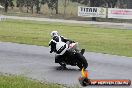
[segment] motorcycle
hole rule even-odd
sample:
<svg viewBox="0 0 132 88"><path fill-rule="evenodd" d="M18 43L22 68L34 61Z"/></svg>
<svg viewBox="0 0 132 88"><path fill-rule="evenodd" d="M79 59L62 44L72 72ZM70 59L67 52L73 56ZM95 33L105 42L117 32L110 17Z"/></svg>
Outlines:
<svg viewBox="0 0 132 88"><path fill-rule="evenodd" d="M87 61L83 55L83 54L85 51L85 49L82 49L80 53L80 50L78 48L78 43L77 42L75 43L71 43L67 45L69 46L66 52L62 55L57 55L56 53L55 58L55 63L59 63L63 68L66 68L66 65L77 66L81 69L84 67L85 70L88 66L88 65Z"/></svg>

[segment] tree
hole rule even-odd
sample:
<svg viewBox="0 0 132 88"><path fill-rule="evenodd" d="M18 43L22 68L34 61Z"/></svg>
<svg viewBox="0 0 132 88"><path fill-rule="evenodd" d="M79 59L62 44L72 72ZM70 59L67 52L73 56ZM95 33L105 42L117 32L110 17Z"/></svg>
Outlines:
<svg viewBox="0 0 132 88"><path fill-rule="evenodd" d="M6 13L8 11L9 1L7 0L5 0L4 4L5 10Z"/></svg>
<svg viewBox="0 0 132 88"><path fill-rule="evenodd" d="M128 9L132 9L132 0L127 0L127 7Z"/></svg>
<svg viewBox="0 0 132 88"><path fill-rule="evenodd" d="M118 0L117 5L115 5L119 8L127 8L127 0Z"/></svg>
<svg viewBox="0 0 132 88"><path fill-rule="evenodd" d="M16 3L17 7L19 7L20 12L23 12L23 9L22 9L25 4L25 0L17 0Z"/></svg>
<svg viewBox="0 0 132 88"><path fill-rule="evenodd" d="M69 0L64 0L63 4L64 8L64 18L66 14L66 9L69 3Z"/></svg>
<svg viewBox="0 0 132 88"><path fill-rule="evenodd" d="M35 0L36 12L37 13L39 13L41 6L41 1L39 0Z"/></svg>
<svg viewBox="0 0 132 88"><path fill-rule="evenodd" d="M118 0L105 0L105 4L106 2L109 8L114 8L116 5Z"/></svg>
<svg viewBox="0 0 132 88"><path fill-rule="evenodd" d="M0 0L0 3L3 7L4 5L5 11L6 13L8 10L9 5L10 6L13 7L14 6L13 1L14 0Z"/></svg>
<svg viewBox="0 0 132 88"><path fill-rule="evenodd" d="M39 8L39 2L40 4L39 0L18 0L16 1L17 5L17 8L18 6L21 12L23 11L23 7L26 7L27 9L27 14L30 10L32 14L34 12L34 8L33 10L34 6L36 6L36 10L40 10L39 9L38 6ZM37 11L37 12L38 12L39 11Z"/></svg>
<svg viewBox="0 0 132 88"><path fill-rule="evenodd" d="M56 10L56 14L58 14L58 0L46 0L46 2L48 5L49 10L51 10L51 15L54 9Z"/></svg>
<svg viewBox="0 0 132 88"><path fill-rule="evenodd" d="M58 14L58 0L56 0L56 5L55 10L56 8L56 14Z"/></svg>
<svg viewBox="0 0 132 88"><path fill-rule="evenodd" d="M0 3L3 7L5 3L5 0L0 0Z"/></svg>
<svg viewBox="0 0 132 88"><path fill-rule="evenodd" d="M27 14L30 10L33 15L34 9L33 8L35 4L35 1L38 1L36 0L24 0L24 7L27 7Z"/></svg>

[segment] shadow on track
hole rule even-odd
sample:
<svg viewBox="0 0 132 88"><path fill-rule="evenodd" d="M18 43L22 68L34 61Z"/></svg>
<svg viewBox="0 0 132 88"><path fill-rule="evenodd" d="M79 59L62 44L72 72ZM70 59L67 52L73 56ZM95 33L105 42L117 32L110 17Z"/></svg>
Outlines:
<svg viewBox="0 0 132 88"><path fill-rule="evenodd" d="M57 66L53 68L58 71L68 71L72 72L70 71L74 72L72 71L76 72L80 72L80 70L76 68L69 68L71 67L64 68L60 66Z"/></svg>

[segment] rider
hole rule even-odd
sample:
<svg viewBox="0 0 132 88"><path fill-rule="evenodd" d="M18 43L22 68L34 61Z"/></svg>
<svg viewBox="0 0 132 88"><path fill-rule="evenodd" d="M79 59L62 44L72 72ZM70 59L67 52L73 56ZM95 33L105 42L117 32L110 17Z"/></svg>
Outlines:
<svg viewBox="0 0 132 88"><path fill-rule="evenodd" d="M62 62L63 61L63 57L68 48L68 44L67 43L68 41L73 42L75 42L70 40L69 40L61 36L60 37L57 31L52 31L51 34L52 39L51 40L49 43L49 45L51 48L50 53L55 52L57 54L58 54L55 58L55 62L57 63L58 62ZM64 63L60 63L60 64L62 67L66 68L66 65Z"/></svg>
<svg viewBox="0 0 132 88"><path fill-rule="evenodd" d="M68 46L67 43L70 42L68 43L73 43L74 41L67 39L62 36L59 36L58 32L56 31L52 31L51 34L52 39L51 40L49 43L49 46L51 46L51 50L50 53L54 52L61 55L65 53L64 52L67 50Z"/></svg>
<svg viewBox="0 0 132 88"><path fill-rule="evenodd" d="M56 61L54 62L60 62L61 59L63 62L63 57L68 48L68 44L72 43L76 43L74 41L67 39L62 36L59 35L57 31L52 31L51 34L52 39L51 40L49 43L49 45L51 48L50 53L55 52L53 53L59 54L55 57L56 59L55 58ZM85 51L83 48L81 51L82 55ZM62 63L61 66L65 67L65 64Z"/></svg>
<svg viewBox="0 0 132 88"><path fill-rule="evenodd" d="M64 37L59 35L58 31L52 31L51 34L52 39L51 40L49 43L49 46L51 46L51 50L50 53L54 52L61 55L65 53L64 52L66 51L66 48L68 48L67 44L74 43L75 43L75 42L69 39L65 38ZM81 52L83 55L85 51L85 49L82 49ZM63 47L63 51L62 49ZM64 49L64 47L65 47L65 48ZM58 52L58 50L59 50L59 51ZM61 54L61 52L62 52L62 53Z"/></svg>

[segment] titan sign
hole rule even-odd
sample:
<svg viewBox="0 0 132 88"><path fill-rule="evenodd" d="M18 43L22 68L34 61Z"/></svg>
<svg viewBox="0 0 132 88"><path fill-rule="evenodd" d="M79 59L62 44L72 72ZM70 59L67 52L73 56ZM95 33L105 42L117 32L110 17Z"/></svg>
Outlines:
<svg viewBox="0 0 132 88"><path fill-rule="evenodd" d="M106 8L98 7L86 7L78 6L78 16L87 17L97 17L106 18Z"/></svg>

